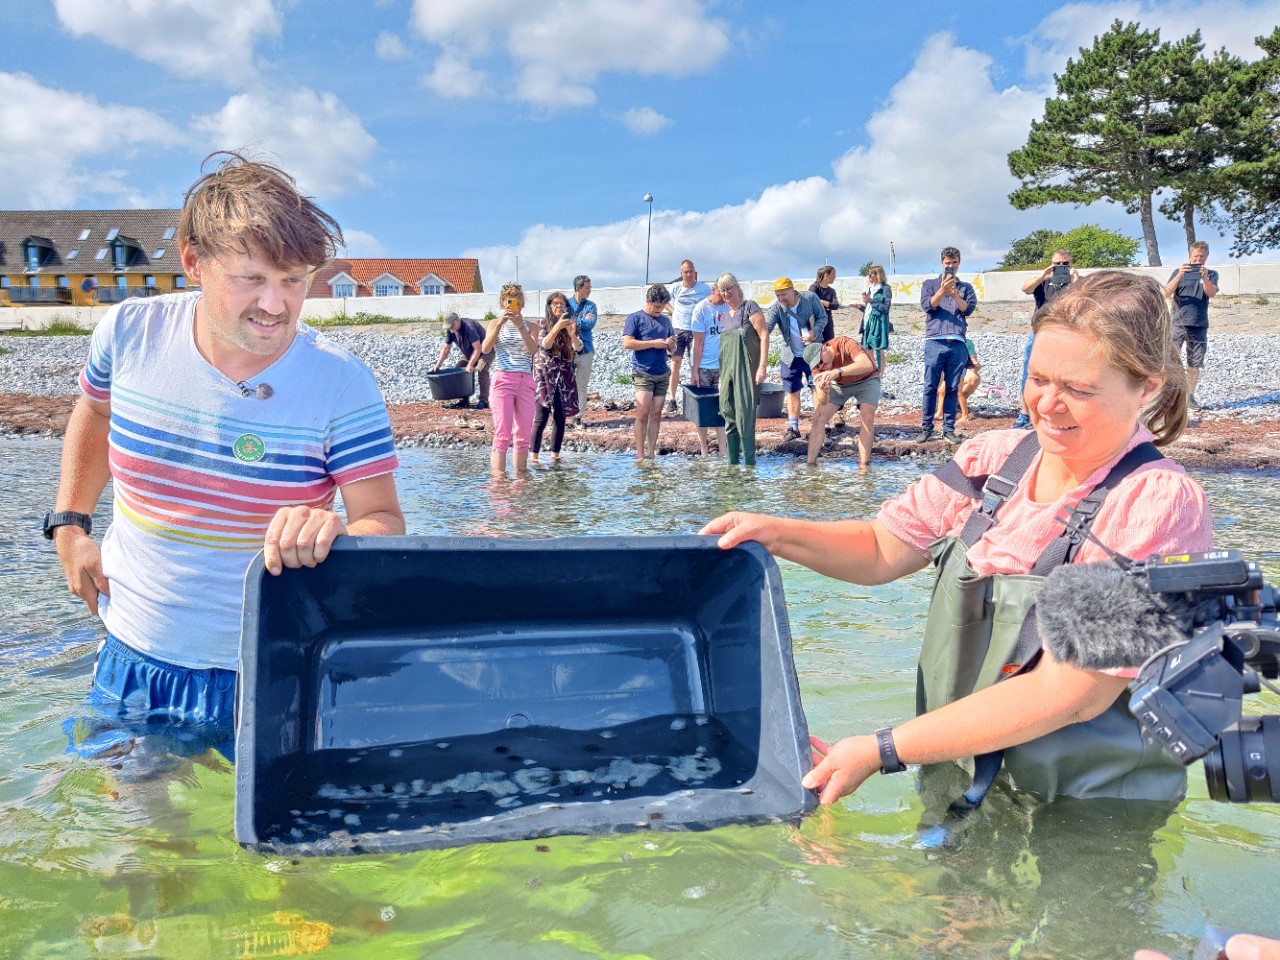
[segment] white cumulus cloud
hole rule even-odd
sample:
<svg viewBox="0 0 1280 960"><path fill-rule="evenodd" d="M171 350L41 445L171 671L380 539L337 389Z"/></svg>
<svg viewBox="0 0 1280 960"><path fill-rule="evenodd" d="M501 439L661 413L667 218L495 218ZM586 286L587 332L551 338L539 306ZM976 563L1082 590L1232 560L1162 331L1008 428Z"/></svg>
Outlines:
<svg viewBox="0 0 1280 960"><path fill-rule="evenodd" d="M126 171L110 168L110 163L125 163L132 150L182 146L184 135L158 115L141 108L102 104L88 95L46 87L27 74L0 72L0 207L58 208L80 205L139 207L157 202L157 198L144 196L128 183Z"/></svg>
<svg viewBox="0 0 1280 960"><path fill-rule="evenodd" d="M550 109L588 106L596 102L595 82L603 72L643 75L682 76L711 68L729 48L728 25L707 15L699 0L559 0L549 3L530 3L525 0L415 0L411 25L423 38L441 47L442 57L456 73L482 60L490 72L501 76L506 96ZM473 93L446 93L451 96L476 96L481 87L472 86Z"/></svg>
<svg viewBox="0 0 1280 960"><path fill-rule="evenodd" d="M385 31L379 34L375 44L375 53L378 58L385 61L394 61L407 59L410 55L410 51L402 38L394 33Z"/></svg>
<svg viewBox="0 0 1280 960"><path fill-rule="evenodd" d="M780 183L743 202L705 211L653 210L651 275L674 276L681 258L691 257L706 276L727 269L746 277L807 276L828 258L843 273L854 271L866 259L886 262L891 241L901 264L911 260L931 268L944 244L961 246L967 265L992 266L1012 238L1027 232L1005 199L1016 183L1006 170L1005 155L1024 141L1030 120L1043 102L1043 94L1012 87L1000 90L992 82L993 61L986 54L958 45L948 33L927 38L910 72L891 90L886 105L867 122L868 143L833 159L832 174ZM526 230L517 245L472 250L487 276L514 274L514 256L519 255L521 276L536 286L561 284L583 271L599 285L639 283L645 272L646 215L616 223L578 228L537 225Z"/></svg>
<svg viewBox="0 0 1280 960"><path fill-rule="evenodd" d="M372 184L363 167L373 154L377 144L357 116L333 94L304 89L290 91L260 90L233 95L218 112L196 119L194 129L210 149L244 149L251 154L268 153L278 157L281 167L295 176L304 192L324 198L334 197Z"/></svg>
<svg viewBox="0 0 1280 960"><path fill-rule="evenodd" d="M378 258L387 256L387 251L384 244L374 235L368 232L352 228L343 228L343 235L345 243L338 257L372 258Z"/></svg>
<svg viewBox="0 0 1280 960"><path fill-rule="evenodd" d="M622 116L622 122L631 133L641 136L652 136L671 124L672 120L666 116L647 106L627 110Z"/></svg>
<svg viewBox="0 0 1280 960"><path fill-rule="evenodd" d="M487 88L488 78L483 72L475 70L467 59L445 51L437 60L433 71L421 78L421 85L443 97L454 99L468 99L481 95Z"/></svg>
<svg viewBox="0 0 1280 960"><path fill-rule="evenodd" d="M283 20L271 0L234 0L225 3L212 0L79 0L54 0L54 8L63 27L74 36L94 38L161 66L180 76L216 79L236 87L254 74L252 50L259 38L280 36Z"/></svg>

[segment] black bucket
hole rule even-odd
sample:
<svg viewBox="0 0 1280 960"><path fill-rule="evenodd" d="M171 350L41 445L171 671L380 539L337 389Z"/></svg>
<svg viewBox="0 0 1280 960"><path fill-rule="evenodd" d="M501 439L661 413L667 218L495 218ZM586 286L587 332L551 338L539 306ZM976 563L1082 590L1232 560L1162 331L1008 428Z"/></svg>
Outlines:
<svg viewBox="0 0 1280 960"><path fill-rule="evenodd" d="M246 577L237 737L235 834L245 847L299 856L400 851L554 835L713 827L731 823L797 821L816 804L799 780L810 764L806 721L801 707L779 570L769 554L754 544L723 552L710 536L536 539L342 537L321 565L266 576L260 555Z"/></svg>
<svg viewBox="0 0 1280 960"><path fill-rule="evenodd" d="M783 417L783 405L784 389L782 385L767 382L760 385L760 393L756 413L757 419L774 419Z"/></svg>
<svg viewBox="0 0 1280 960"><path fill-rule="evenodd" d="M425 373L432 398L437 401L444 401L469 398L474 391L474 380L473 373L464 367L451 367Z"/></svg>
<svg viewBox="0 0 1280 960"><path fill-rule="evenodd" d="M714 387L686 385L683 388L683 416L697 427L708 428L725 426L725 422L720 413L718 389Z"/></svg>

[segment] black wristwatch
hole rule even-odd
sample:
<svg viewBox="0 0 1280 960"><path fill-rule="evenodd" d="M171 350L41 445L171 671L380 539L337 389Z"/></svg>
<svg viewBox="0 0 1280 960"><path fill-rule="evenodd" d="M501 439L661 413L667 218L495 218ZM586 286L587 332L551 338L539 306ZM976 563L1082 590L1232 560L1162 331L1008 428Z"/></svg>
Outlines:
<svg viewBox="0 0 1280 960"><path fill-rule="evenodd" d="M92 517L87 514L72 511L46 512L43 523L43 534L46 539L53 540L54 530L59 527L69 525L78 526L87 534L91 533L92 525Z"/></svg>
<svg viewBox="0 0 1280 960"><path fill-rule="evenodd" d="M874 731L880 755L881 765L880 773L889 774L906 771L907 767L900 760L893 740L891 728L882 728Z"/></svg>

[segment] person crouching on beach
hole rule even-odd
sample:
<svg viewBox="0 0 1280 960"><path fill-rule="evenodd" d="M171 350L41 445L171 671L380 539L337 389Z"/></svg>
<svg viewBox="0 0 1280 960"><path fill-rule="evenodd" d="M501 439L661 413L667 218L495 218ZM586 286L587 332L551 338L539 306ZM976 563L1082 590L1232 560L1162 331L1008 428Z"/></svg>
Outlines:
<svg viewBox="0 0 1280 960"><path fill-rule="evenodd" d="M495 362L490 394L494 433L491 461L493 475L504 475L506 471L507 450L515 443L514 467L517 474L526 472L535 410L535 389L532 361L538 349L533 324L521 315L525 300L522 286L510 282L502 287L498 300L504 312L489 323L481 353L495 352Z"/></svg>
<svg viewBox="0 0 1280 960"><path fill-rule="evenodd" d="M664 284L656 283L647 288L645 308L628 315L624 325L623 348L633 351L632 372L636 404L635 431L637 463L656 457L663 405L670 379L668 352L674 349L674 331L670 320L663 311L672 298Z"/></svg>
<svg viewBox="0 0 1280 960"><path fill-rule="evenodd" d="M825 438L825 427L830 418L850 400L855 403L860 423L858 436L859 466L862 471L868 468L873 445L875 412L881 396L880 370L874 352L850 337L838 336L824 344L809 344L805 349L805 357L813 369L815 384L815 409L809 434L807 464L815 466Z"/></svg>

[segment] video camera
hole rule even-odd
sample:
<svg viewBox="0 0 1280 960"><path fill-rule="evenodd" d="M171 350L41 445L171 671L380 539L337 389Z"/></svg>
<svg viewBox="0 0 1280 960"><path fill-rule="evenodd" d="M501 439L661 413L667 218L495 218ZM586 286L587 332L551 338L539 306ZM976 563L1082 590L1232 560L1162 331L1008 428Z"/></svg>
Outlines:
<svg viewBox="0 0 1280 960"><path fill-rule="evenodd" d="M1269 682L1280 676L1280 622L1277 618L1277 590L1264 581L1257 563L1245 561L1236 550L1156 558L1132 565L1124 572L1170 608L1194 609L1196 627L1190 640L1170 644L1147 659L1132 683L1129 707L1146 735L1188 766L1203 756L1209 793L1213 800L1235 802L1280 801L1280 715L1243 716L1243 696L1259 692L1262 685L1280 694Z"/></svg>

